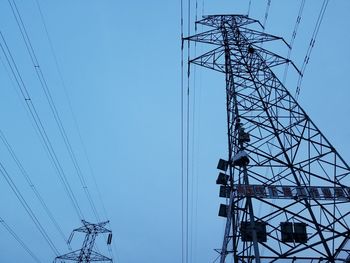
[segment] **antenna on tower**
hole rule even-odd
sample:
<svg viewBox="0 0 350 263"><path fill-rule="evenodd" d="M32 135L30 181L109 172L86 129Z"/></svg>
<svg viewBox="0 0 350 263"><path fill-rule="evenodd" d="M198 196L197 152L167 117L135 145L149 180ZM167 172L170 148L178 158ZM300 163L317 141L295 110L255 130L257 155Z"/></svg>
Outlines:
<svg viewBox="0 0 350 263"><path fill-rule="evenodd" d="M185 39L210 45L214 48L190 61L190 62L225 74L225 81L228 140L228 157L220 160L218 166L220 173L216 181L220 186L220 197L226 198L226 203L220 205L219 215L227 220L221 249L216 250L220 255L220 263L230 262L239 263L256 263L275 262L279 263L350 262L350 241L349 212L350 191L349 184L350 168L340 155L318 128L278 78L274 68L291 61L262 47L262 43L272 41L285 41L281 38L250 28L260 22L243 15L210 15L197 22L211 29Z"/></svg>
<svg viewBox="0 0 350 263"><path fill-rule="evenodd" d="M55 258L54 263L63 263L67 261L72 262L86 263L95 262L113 262L113 260L93 250L96 238L100 234L108 233L107 245L110 245L112 241L112 231L104 227L109 221L102 222L97 224L90 223L82 219L83 226L79 228L73 230L69 238L68 243L70 243L72 239L75 232L85 233L85 237L83 243L82 248L57 257Z"/></svg>

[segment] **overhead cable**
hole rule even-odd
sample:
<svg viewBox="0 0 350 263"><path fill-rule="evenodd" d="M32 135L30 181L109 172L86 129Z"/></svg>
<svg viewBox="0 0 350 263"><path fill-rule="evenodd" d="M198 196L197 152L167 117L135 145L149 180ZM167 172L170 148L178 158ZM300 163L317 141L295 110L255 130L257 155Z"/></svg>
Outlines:
<svg viewBox="0 0 350 263"><path fill-rule="evenodd" d="M302 18L302 14L304 9L305 3L306 0L302 0L300 5L296 21L293 31L291 39L289 43L288 55L287 56L287 61L290 61L292 50L297 34L298 29ZM289 66L290 63L288 62L285 67L283 78L283 84L285 84L288 72Z"/></svg>
<svg viewBox="0 0 350 263"><path fill-rule="evenodd" d="M188 107L189 112L191 112L191 118L189 122L189 129L191 130L189 138L189 141L191 145L189 150L190 162L188 165L190 168L190 185L191 183L190 192L190 223L189 227L190 233L189 247L190 255L189 262L194 262L196 258L197 226L197 218L198 196L198 178L197 174L195 170L196 150L195 152L196 134L197 131L196 126L196 122L197 114L196 110L197 84L196 77L197 79L197 66L193 64L193 84L192 101L192 107ZM198 17L198 0L196 0L195 5L195 22L197 22L199 18ZM194 52L193 56L197 58L197 41L194 44ZM198 28L197 27L198 23L195 23L194 33L196 36ZM190 98L187 99L190 101Z"/></svg>
<svg viewBox="0 0 350 263"><path fill-rule="evenodd" d="M268 17L271 4L271 0L267 0L267 5L265 11L263 23L263 29L265 32L265 29Z"/></svg>
<svg viewBox="0 0 350 263"><path fill-rule="evenodd" d="M4 219L0 217L0 222L4 227L11 235L20 245L31 257L35 262L40 263L42 263L41 262L37 256L37 255L34 254L24 242L14 231L4 220Z"/></svg>
<svg viewBox="0 0 350 263"><path fill-rule="evenodd" d="M180 111L181 119L181 133L180 131L181 137L181 262L183 263L185 262L184 231L184 175L184 9L183 0L180 0L180 18L181 40L181 81L180 94L181 98L180 99L181 103L180 107L181 107Z"/></svg>
<svg viewBox="0 0 350 263"><path fill-rule="evenodd" d="M7 150L19 169L22 175L25 179L30 188L33 192L40 203L44 210L59 233L66 243L67 243L67 239L62 230L62 229L52 213L41 195L37 189L34 183L31 179L29 175L23 166L21 162L15 153L11 145L10 145L1 129L0 132L0 138L5 146Z"/></svg>
<svg viewBox="0 0 350 263"><path fill-rule="evenodd" d="M189 261L189 152L190 148L189 144L190 138L190 68L191 70L190 63L190 41L187 41L187 87L186 98L187 102L186 111L186 263L190 262ZM191 0L188 0L188 19L187 17L188 23L187 33L189 37L190 36L191 30Z"/></svg>
<svg viewBox="0 0 350 263"><path fill-rule="evenodd" d="M298 80L296 92L296 99L298 99L300 92L302 82L306 68L309 62L312 51L315 44L316 39L321 25L327 8L329 1L330 0L324 0L320 11L318 16L314 30L308 47L303 63L301 69L301 73Z"/></svg>
<svg viewBox="0 0 350 263"><path fill-rule="evenodd" d="M47 232L38 219L26 200L21 193L14 182L9 174L1 162L0 163L0 172L3 177L25 210L35 225L38 230L49 246L55 255L58 257L59 253L55 245L47 233Z"/></svg>
<svg viewBox="0 0 350 263"><path fill-rule="evenodd" d="M249 18L251 7L251 0L249 0L248 7L247 15Z"/></svg>
<svg viewBox="0 0 350 263"><path fill-rule="evenodd" d="M32 45L24 23L15 1L16 0L8 0L24 41L28 52L31 58L32 63L43 90L46 98L49 104L50 108L60 132L69 155L79 179L82 187L94 214L97 220L100 221L98 213L89 190L73 149L64 127L60 116L57 109L50 91L48 87L47 82L44 76Z"/></svg>
<svg viewBox="0 0 350 263"><path fill-rule="evenodd" d="M64 80L62 72L59 65L57 56L54 47L45 19L42 9L38 0L32 0L36 3L44 29L50 48L55 64L55 67L59 76L69 108L79 139L80 143L82 147L85 158L89 168L90 174L93 180L102 209L105 220L109 222L113 230L112 224L109 218L105 204L103 200L102 195L97 182L94 170L91 163L85 143L83 139L81 131L79 127L78 121L74 112L72 104L67 87ZM112 247L108 247L112 252L111 258L114 260L115 254L117 258L117 250L114 241L113 243L114 250Z"/></svg>
<svg viewBox="0 0 350 263"><path fill-rule="evenodd" d="M27 89L17 65L8 46L4 36L0 30L0 47L3 54L17 86L24 101L27 109L29 113L32 118L34 124L43 144L44 148L48 154L51 162L56 171L59 178L63 186L65 191L71 202L78 217L79 221L84 218L81 210L73 191L72 190L54 149L45 129Z"/></svg>
<svg viewBox="0 0 350 263"><path fill-rule="evenodd" d="M39 11L40 17L44 27L45 32L55 64L56 69L57 71L63 88L68 104L75 127L76 128L80 143L82 146L85 157L89 167L90 173L94 183L100 202L103 210L105 219L107 220L109 219L107 211L104 202L102 198L101 192L98 186L96 178L95 173L92 167L85 143L83 139L81 131L79 127L78 121L74 112L72 104L67 87L64 80L62 72L60 68L55 50L48 30L43 13L38 0L34 0L36 3Z"/></svg>

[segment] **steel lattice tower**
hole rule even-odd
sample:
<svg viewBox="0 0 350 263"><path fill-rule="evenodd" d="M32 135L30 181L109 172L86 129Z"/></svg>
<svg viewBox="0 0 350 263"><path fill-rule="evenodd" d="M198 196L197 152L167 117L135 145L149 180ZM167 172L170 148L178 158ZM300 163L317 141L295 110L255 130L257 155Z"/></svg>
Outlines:
<svg viewBox="0 0 350 263"><path fill-rule="evenodd" d="M71 261L80 263L99 262L113 262L112 259L105 256L97 252L93 251L94 244L97 236L103 233L108 233L107 245L110 245L112 240L112 234L111 230L106 229L105 226L108 222L108 221L96 224L90 223L82 219L83 226L79 228L74 229L68 241L69 244L72 239L74 233L77 232L85 233L85 237L83 243L82 248L57 257L56 257L54 262L62 262Z"/></svg>
<svg viewBox="0 0 350 263"><path fill-rule="evenodd" d="M220 197L225 197L227 202L221 205L219 215L226 218L226 226L222 248L217 250L221 254L219 262L350 262L349 221L350 205L350 188L348 188L350 168L274 73L274 67L292 62L283 57L263 48L262 43L272 41L285 41L281 38L251 29L253 25L261 24L256 20L240 15L213 15L207 16L196 23L209 27L207 31L185 38L188 40L213 45L213 49L191 60L190 62L225 74L226 80L226 96L228 139L228 159L219 161L218 169L222 170L217 180L220 185Z"/></svg>

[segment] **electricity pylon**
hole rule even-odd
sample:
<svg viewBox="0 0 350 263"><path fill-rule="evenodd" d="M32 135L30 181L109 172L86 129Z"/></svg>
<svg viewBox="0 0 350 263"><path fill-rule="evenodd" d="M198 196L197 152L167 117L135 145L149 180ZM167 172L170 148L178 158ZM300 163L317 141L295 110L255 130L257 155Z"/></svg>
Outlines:
<svg viewBox="0 0 350 263"><path fill-rule="evenodd" d="M220 160L218 166L221 171L216 182L220 185L220 197L226 198L226 203L220 206L219 216L226 217L226 225L222 247L216 251L220 253L220 262L339 262L350 262L350 227L350 207L349 203L350 195L349 181L350 168L277 77L275 67L289 63L294 64L289 60L262 47L263 42L280 41L288 46L282 38L261 32L251 28L261 25L258 21L242 15L213 15L196 22L210 28L206 31L186 38L186 40L209 44L215 47L189 62L226 74L226 99L228 138L228 156L226 160Z"/></svg>
<svg viewBox="0 0 350 263"><path fill-rule="evenodd" d="M75 232L85 233L85 238L81 249L73 251L63 255L56 257L54 262L62 262L71 261L80 263L99 262L113 262L112 259L105 256L97 252L93 251L95 241L98 234L108 233L107 245L110 245L112 240L112 234L111 230L106 229L105 226L109 221L103 222L96 224L90 223L82 219L83 226L79 228L73 230L73 231L69 238L68 243L70 243L72 239Z"/></svg>

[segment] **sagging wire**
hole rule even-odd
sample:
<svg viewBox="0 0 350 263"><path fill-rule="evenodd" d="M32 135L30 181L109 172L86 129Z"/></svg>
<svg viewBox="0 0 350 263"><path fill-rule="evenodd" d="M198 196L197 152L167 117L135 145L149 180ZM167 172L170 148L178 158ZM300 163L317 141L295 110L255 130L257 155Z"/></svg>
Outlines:
<svg viewBox="0 0 350 263"><path fill-rule="evenodd" d="M251 7L251 2L253 1L249 0L248 7L247 15L249 18Z"/></svg>
<svg viewBox="0 0 350 263"><path fill-rule="evenodd" d="M320 11L318 16L314 30L308 47L301 69L301 73L298 79L295 97L297 101L300 94L300 91L302 82L306 68L309 62L312 51L315 44L316 38L323 20L325 12L329 2L329 0L324 0Z"/></svg>
<svg viewBox="0 0 350 263"><path fill-rule="evenodd" d="M302 18L302 14L304 9L305 3L306 0L302 0L299 9L298 14L295 25L293 31L291 39L289 43L289 48L288 52L287 59L289 61L291 56L292 50L299 26ZM290 63L286 63L282 82L283 84L284 85L286 81Z"/></svg>
<svg viewBox="0 0 350 263"><path fill-rule="evenodd" d="M191 202L190 225L190 242L189 246L190 256L190 262L194 262L193 258L196 250L196 245L195 245L197 241L196 236L196 228L197 224L192 223L197 221L197 216L198 194L198 178L194 175L196 175L194 161L195 163L195 134L196 130L195 126L196 114L196 75L197 77L196 70L196 65L194 65L193 70L193 85L192 108L192 118L191 122L192 128L191 135L192 133L191 140L191 198ZM195 0L195 22L199 21L198 20L198 0ZM194 47L194 57L198 56L197 55L197 42L195 42ZM194 34L197 34L197 23L195 23ZM196 185L196 188L193 187Z"/></svg>
<svg viewBox="0 0 350 263"><path fill-rule="evenodd" d="M184 30L183 15L184 11L183 0L180 0L180 15L181 41L181 88L180 93L181 99L181 108L180 112L181 116L181 133L180 131L181 137L181 262L183 263L185 262L184 251L185 251L184 244L184 39Z"/></svg>
<svg viewBox="0 0 350 263"><path fill-rule="evenodd" d="M35 262L40 263L42 263L41 262L37 256L34 252L30 250L26 243L24 243L24 242L14 231L4 220L3 218L0 218L0 222L4 227L12 236L20 245L32 258Z"/></svg>
<svg viewBox="0 0 350 263"><path fill-rule="evenodd" d="M269 13L269 11L271 4L271 0L268 0L267 2L267 6L266 6L264 18L263 23L263 31L265 31L267 21Z"/></svg>

